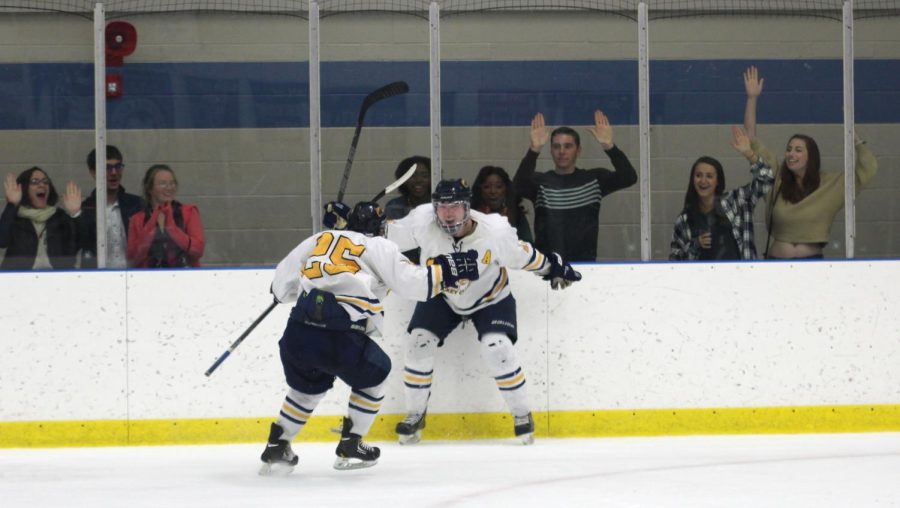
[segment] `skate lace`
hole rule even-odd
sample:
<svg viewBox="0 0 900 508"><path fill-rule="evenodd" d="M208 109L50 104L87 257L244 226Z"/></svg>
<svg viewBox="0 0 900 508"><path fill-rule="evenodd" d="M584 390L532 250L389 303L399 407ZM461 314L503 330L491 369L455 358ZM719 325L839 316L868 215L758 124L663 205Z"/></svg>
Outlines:
<svg viewBox="0 0 900 508"><path fill-rule="evenodd" d="M368 453L372 453L373 451L372 447L370 446L366 443L362 441L358 441L358 449Z"/></svg>
<svg viewBox="0 0 900 508"><path fill-rule="evenodd" d="M529 415L526 415L522 416L515 416L514 419L514 425L518 426L528 424L529 422Z"/></svg>
<svg viewBox="0 0 900 508"><path fill-rule="evenodd" d="M415 424L422 418L422 414L411 414L404 418L403 423L408 424Z"/></svg>

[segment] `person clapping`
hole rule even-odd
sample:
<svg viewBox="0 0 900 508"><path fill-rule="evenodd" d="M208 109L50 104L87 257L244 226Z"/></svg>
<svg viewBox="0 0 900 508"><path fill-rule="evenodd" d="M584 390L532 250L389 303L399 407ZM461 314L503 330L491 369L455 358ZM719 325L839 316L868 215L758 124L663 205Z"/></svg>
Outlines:
<svg viewBox="0 0 900 508"><path fill-rule="evenodd" d="M169 166L158 164L150 167L143 178L143 197L145 201L145 209L130 218L127 255L130 267L147 268L160 268L199 267L205 246L204 233L198 208L193 205L180 203L174 199L179 185L174 172Z"/></svg>

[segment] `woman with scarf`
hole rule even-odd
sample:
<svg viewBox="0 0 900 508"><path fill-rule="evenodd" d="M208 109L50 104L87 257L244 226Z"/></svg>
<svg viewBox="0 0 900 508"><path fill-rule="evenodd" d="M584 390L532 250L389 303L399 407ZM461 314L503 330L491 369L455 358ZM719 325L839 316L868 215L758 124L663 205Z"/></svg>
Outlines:
<svg viewBox="0 0 900 508"><path fill-rule="evenodd" d="M127 254L130 266L140 268L164 268L199 267L205 246L204 232L198 208L193 205L180 203L174 199L177 192L178 183L173 170L167 165L158 164L150 167L144 176L143 185L144 210L135 214L130 220L129 227Z"/></svg>
<svg viewBox="0 0 900 508"><path fill-rule="evenodd" d="M8 174L4 182L4 189L7 203L0 217L0 247L6 250L0 269L8 270L55 269L74 269L78 247L76 219L81 214L81 191L74 182L69 182L63 200L64 210L56 207L59 197L50 177L40 168L32 167L18 175Z"/></svg>

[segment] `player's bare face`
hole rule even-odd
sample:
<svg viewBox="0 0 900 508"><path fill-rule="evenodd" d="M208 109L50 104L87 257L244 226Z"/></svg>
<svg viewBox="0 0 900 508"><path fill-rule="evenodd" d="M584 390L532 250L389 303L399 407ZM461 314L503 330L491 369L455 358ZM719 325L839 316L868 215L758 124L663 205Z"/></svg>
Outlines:
<svg viewBox="0 0 900 508"><path fill-rule="evenodd" d="M574 136L567 134L557 134L551 141L551 154L556 166L557 171L568 173L573 171L577 162L577 158L580 153L580 147L576 144Z"/></svg>

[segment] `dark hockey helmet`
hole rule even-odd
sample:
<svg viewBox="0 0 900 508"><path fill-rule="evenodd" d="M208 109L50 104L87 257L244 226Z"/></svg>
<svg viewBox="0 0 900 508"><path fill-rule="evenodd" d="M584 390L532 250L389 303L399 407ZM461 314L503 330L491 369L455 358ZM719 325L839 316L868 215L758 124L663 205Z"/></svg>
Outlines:
<svg viewBox="0 0 900 508"><path fill-rule="evenodd" d="M464 179L443 179L437 185L432 195L432 201L435 213L435 220L438 226L450 235L454 235L462 229L469 219L470 204L472 193L471 189ZM437 210L438 205L442 203L446 204L459 203L464 207L464 215L461 220L455 223L451 224L446 223L439 218Z"/></svg>
<svg viewBox="0 0 900 508"><path fill-rule="evenodd" d="M471 189L464 179L442 179L437 185L432 195L432 201L448 203L455 202L470 202L472 195Z"/></svg>
<svg viewBox="0 0 900 508"><path fill-rule="evenodd" d="M347 229L365 234L369 236L378 236L382 234L385 221L384 211L380 206L373 202L364 202L356 203L349 216Z"/></svg>

